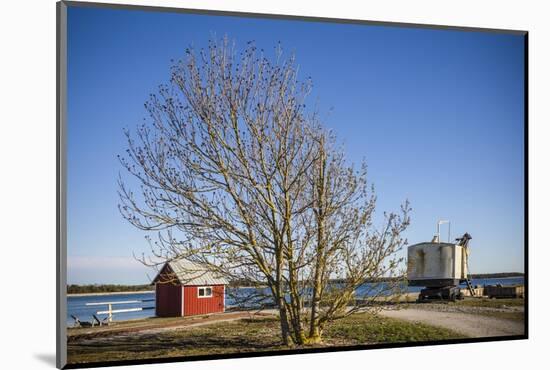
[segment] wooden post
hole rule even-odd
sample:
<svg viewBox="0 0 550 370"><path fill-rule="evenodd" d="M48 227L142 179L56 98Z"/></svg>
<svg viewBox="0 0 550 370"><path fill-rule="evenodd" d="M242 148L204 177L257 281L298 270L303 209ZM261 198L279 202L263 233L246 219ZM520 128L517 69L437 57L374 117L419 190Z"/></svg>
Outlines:
<svg viewBox="0 0 550 370"><path fill-rule="evenodd" d="M108 322L111 323L112 321L112 305L110 302L108 305Z"/></svg>

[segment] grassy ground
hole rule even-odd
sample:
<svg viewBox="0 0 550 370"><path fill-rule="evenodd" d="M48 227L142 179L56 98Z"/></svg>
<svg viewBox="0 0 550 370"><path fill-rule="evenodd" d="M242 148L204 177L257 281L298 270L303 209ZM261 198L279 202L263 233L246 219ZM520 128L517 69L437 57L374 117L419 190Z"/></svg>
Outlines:
<svg viewBox="0 0 550 370"><path fill-rule="evenodd" d="M140 319L117 322L116 321L116 325L110 326L104 326L91 328L87 327L75 327L77 328L69 327L68 330L68 337L79 336L85 333L92 332L96 334L112 331L118 331L122 329L143 328L149 326L161 326L165 324L169 324L176 323L182 319L178 318L160 318L154 317L152 318Z"/></svg>
<svg viewBox="0 0 550 370"><path fill-rule="evenodd" d="M179 317L169 317L165 318L161 317L153 317L141 319L115 322L113 325L89 328L91 327L72 327L68 328L68 337L69 341L73 338L84 338L82 337L92 338L117 334L124 332L141 331L151 329L156 329L177 326L183 323L188 324L193 324L204 320L220 318L220 314L212 314L210 315L201 315L183 318ZM242 316L234 313L225 313L222 318L228 318Z"/></svg>
<svg viewBox="0 0 550 370"><path fill-rule="evenodd" d="M471 298L460 301L452 302L448 304L453 305L467 307L477 307L500 308L515 307L524 306L524 299L518 298L505 298L501 299L479 298Z"/></svg>
<svg viewBox="0 0 550 370"><path fill-rule="evenodd" d="M412 323L394 319L364 314L357 314L336 322L328 328L326 334L328 340L341 339L347 344L393 343L453 339L465 337L448 329L417 323Z"/></svg>
<svg viewBox="0 0 550 370"><path fill-rule="evenodd" d="M489 312L491 311L488 311L484 312L478 312L477 314L500 319L510 320L520 322L524 322L525 318L525 316L524 312L501 312L497 311Z"/></svg>
<svg viewBox="0 0 550 370"><path fill-rule="evenodd" d="M483 308L487 311L479 310L475 313L492 317L522 322L525 320L525 316L523 308L525 304L524 299L496 299L483 298L479 299L472 299L453 303L460 307L471 308Z"/></svg>
<svg viewBox="0 0 550 370"><path fill-rule="evenodd" d="M490 312L505 312L509 311L514 312L523 311L525 304L524 299L520 298L501 299L479 298L471 298L467 297L463 300L459 300L454 302L444 301L433 301L416 305L418 304L410 304L404 303L403 305L407 307L418 307L424 309L448 310L470 311L473 313L480 313L485 311Z"/></svg>
<svg viewBox="0 0 550 370"><path fill-rule="evenodd" d="M400 305L404 307L427 309L449 310L456 309L461 309L470 310L473 312L477 310L506 311L516 311L523 310L524 306L525 306L524 299L520 298L493 299L487 298L475 298L467 297L463 300L451 301L437 301L437 300L420 303L412 302L401 302Z"/></svg>
<svg viewBox="0 0 550 370"><path fill-rule="evenodd" d="M79 337L74 331L68 342L68 363L79 363L133 359L141 359L248 352L261 351L276 351L288 348L281 345L279 337L279 325L277 319L272 317L253 319L243 319L231 322L214 323L209 325L178 330L154 331L147 333L130 333L94 338ZM357 314L334 323L325 331L323 343L316 346L340 346L364 344L443 340L460 338L464 336L447 329L364 314Z"/></svg>
<svg viewBox="0 0 550 370"><path fill-rule="evenodd" d="M452 302L435 302L423 303L419 305L415 304L403 304L404 307L417 308L428 310L454 312L460 312L516 321L524 321L525 317L524 310L525 303L524 299L520 298L493 299L487 298L470 298L468 297L463 300Z"/></svg>

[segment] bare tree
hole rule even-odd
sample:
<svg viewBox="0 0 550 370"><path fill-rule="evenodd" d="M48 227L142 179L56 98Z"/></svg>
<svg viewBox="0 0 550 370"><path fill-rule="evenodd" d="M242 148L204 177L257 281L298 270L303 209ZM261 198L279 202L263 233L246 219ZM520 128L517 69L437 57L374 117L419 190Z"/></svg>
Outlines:
<svg viewBox="0 0 550 370"><path fill-rule="evenodd" d="M256 294L240 297L240 303L271 304L278 308L283 344L290 345L319 341L325 323L356 310L360 305L353 295L367 278L380 277L394 272L397 261L388 259L404 242L399 236L408 223L407 205L402 219L389 214L386 229L381 233L370 232L375 198L367 196L365 176L346 166L342 154L327 144L326 135L315 114L306 111L305 102L311 88L310 80L299 81L293 56L283 60L281 49L277 46L274 61L270 60L251 42L241 54L226 38L220 42L211 41L207 49L197 51L191 48L186 50L187 58L172 65L169 84L160 86L158 93L152 95L145 105L151 117L133 133L127 130L128 150L120 161L141 189L136 197L132 184L119 178L120 212L131 224L142 230L158 232L158 239L151 243L152 258L142 258L142 263L154 265L173 259L186 258L234 280L245 281L257 288ZM333 278L343 278L340 287L330 283Z"/></svg>
<svg viewBox="0 0 550 370"><path fill-rule="evenodd" d="M312 206L311 210L312 216L306 226L309 235L313 235L313 252L314 258L308 279L311 307L309 314L310 321L308 342L317 342L321 340L322 331L326 323L362 310L374 310L381 307L382 301L398 297L403 281L398 278L404 276L399 269L403 260L395 255L407 242L401 236L410 222L408 214L410 210L408 202L403 205L400 214L384 214L384 222L380 231L373 226L376 203L374 188L367 183L367 173L365 163L358 172L345 163L343 152L334 147L334 138L322 131L317 139L318 147L314 169L310 174L310 179Z"/></svg>

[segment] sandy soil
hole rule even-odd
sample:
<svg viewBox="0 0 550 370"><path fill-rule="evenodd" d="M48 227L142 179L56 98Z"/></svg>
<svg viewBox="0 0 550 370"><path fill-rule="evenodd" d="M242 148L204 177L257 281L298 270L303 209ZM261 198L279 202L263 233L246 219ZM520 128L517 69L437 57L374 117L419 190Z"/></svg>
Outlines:
<svg viewBox="0 0 550 370"><path fill-rule="evenodd" d="M462 334L472 337L483 337L498 336L521 335L524 333L524 326L523 322L498 318L494 318L489 316L465 313L461 312L440 312L428 309L406 308L407 309L389 310L382 310L381 314L388 317L415 322L421 322L426 324L448 328Z"/></svg>

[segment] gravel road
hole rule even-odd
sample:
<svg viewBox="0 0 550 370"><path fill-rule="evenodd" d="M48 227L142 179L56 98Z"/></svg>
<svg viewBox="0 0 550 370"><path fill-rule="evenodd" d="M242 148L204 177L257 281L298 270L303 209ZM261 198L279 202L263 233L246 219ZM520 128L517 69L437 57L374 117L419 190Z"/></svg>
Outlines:
<svg viewBox="0 0 550 370"><path fill-rule="evenodd" d="M491 316L471 314L459 312L439 312L432 310L427 310L407 308L408 309L390 310L382 310L381 314L388 317L415 322L420 322L431 325L443 327L450 329L470 337L483 337L498 336L521 335L524 333L524 326L523 322L511 320L489 317Z"/></svg>

